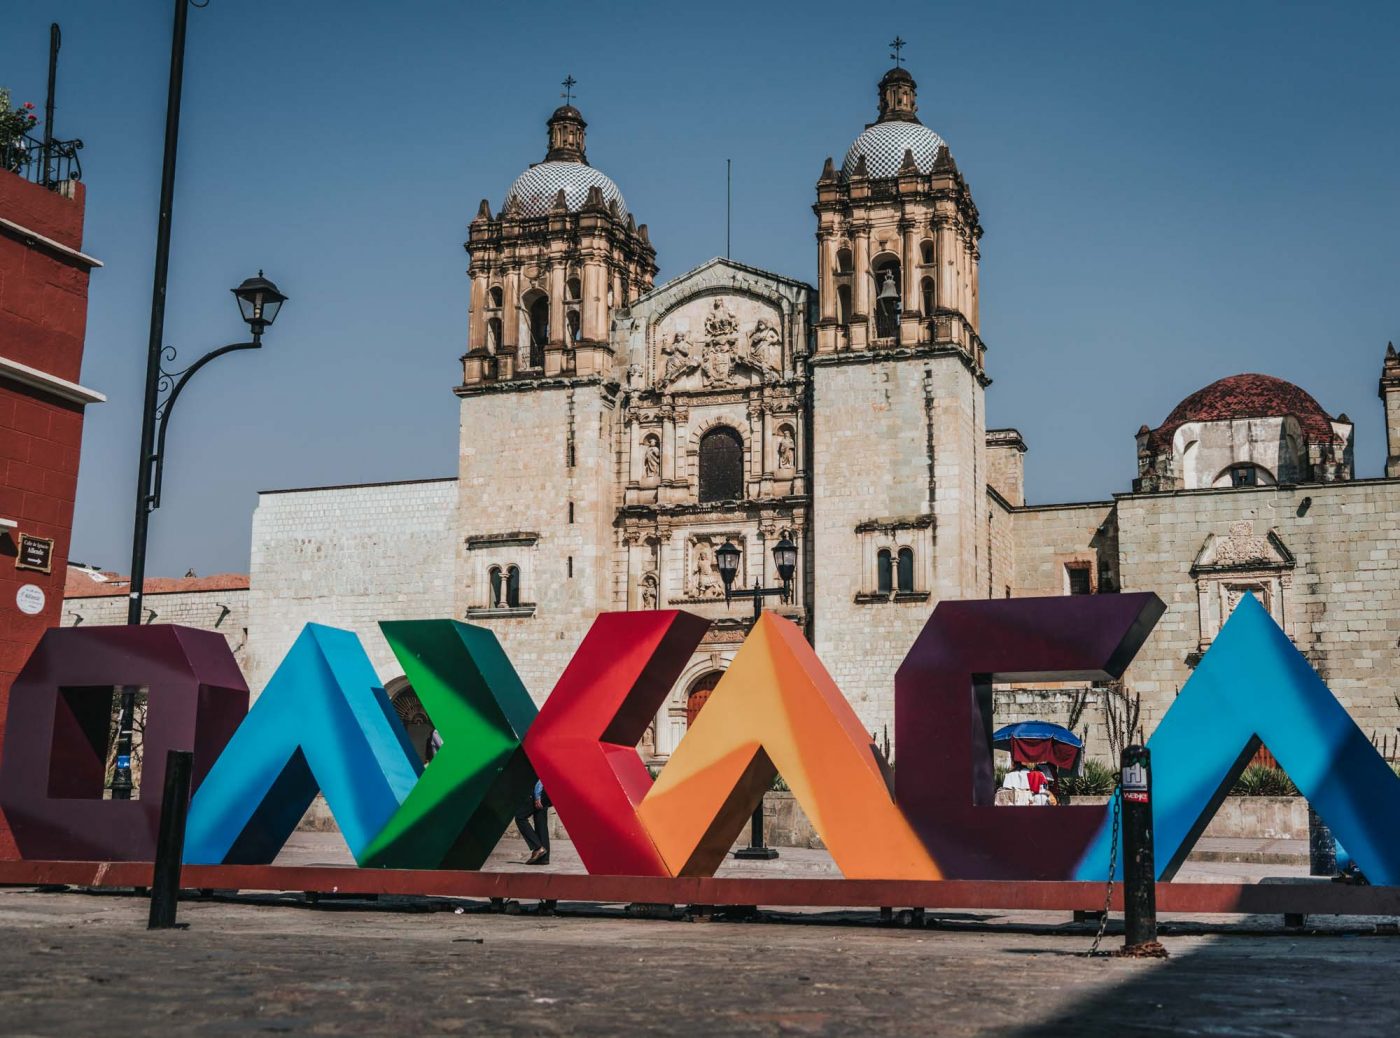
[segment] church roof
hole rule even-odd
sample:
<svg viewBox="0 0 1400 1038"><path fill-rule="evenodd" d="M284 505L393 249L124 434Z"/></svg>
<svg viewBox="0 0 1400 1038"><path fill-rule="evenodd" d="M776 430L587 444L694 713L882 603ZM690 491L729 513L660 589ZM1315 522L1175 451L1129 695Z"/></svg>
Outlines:
<svg viewBox="0 0 1400 1038"><path fill-rule="evenodd" d="M545 217L554 206L558 193L562 190L565 196L565 203L569 211L576 212L584 205L591 187L599 187L605 203L618 202L620 218L626 219L628 211L624 198L614 181L605 174L584 162L566 161L545 161L529 167L513 182L506 194L507 205L512 198L520 205L521 216L530 217Z"/></svg>
<svg viewBox="0 0 1400 1038"><path fill-rule="evenodd" d="M855 140L847 151L842 168L847 177L853 175L861 155L865 156L868 176L879 178L888 178L898 175L907 149L911 152L920 173L927 174L932 171L939 151L945 143L937 133L918 122L892 120L869 125Z"/></svg>
<svg viewBox="0 0 1400 1038"><path fill-rule="evenodd" d="M1149 441L1154 450L1169 446L1178 428L1187 423L1270 417L1293 417L1301 424L1307 442L1332 443L1336 440L1331 418L1310 394L1294 384L1268 375L1245 373L1221 379L1188 396L1176 406L1163 424L1151 432Z"/></svg>
<svg viewBox="0 0 1400 1038"><path fill-rule="evenodd" d="M650 304L685 291L687 284L716 267L726 268L736 280L740 278L771 282L806 291L813 296L817 290L808 283L725 257L714 257L701 264L663 283L657 285L633 300L629 305L629 309L638 310Z"/></svg>

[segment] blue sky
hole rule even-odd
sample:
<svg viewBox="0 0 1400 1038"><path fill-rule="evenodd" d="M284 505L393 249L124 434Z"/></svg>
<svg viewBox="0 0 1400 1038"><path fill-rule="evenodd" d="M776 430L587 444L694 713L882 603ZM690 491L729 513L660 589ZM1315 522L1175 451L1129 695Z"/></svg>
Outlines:
<svg viewBox="0 0 1400 1038"><path fill-rule="evenodd" d="M244 570L258 489L453 475L457 448L456 384L466 331L465 227L483 196L497 209L513 176L544 154L544 123L569 72L589 126L589 160L616 180L657 246L664 281L724 250L724 159L734 159L734 258L814 281L814 185L827 154L838 158L875 111L875 83L888 65L886 41L902 34L924 121L948 140L983 214L982 329L989 348L988 424L1019 427L1029 443L1027 491L1032 502L1099 498L1130 487L1137 426L1158 424L1181 397L1222 375L1257 370L1293 380L1357 423L1357 474L1379 476L1385 451L1377 379L1386 339L1400 338L1400 142L1394 105L1400 94L1400 5L1255 3L905 4L896 17L846 3L605 4L214 0L190 20L166 340L187 360L244 334L228 289L262 266L291 298L261 352L222 359L191 383L173 420L163 506L152 522L151 574ZM10 6L0 38L0 83L42 105L49 21L63 25L57 134L84 138L88 250L107 264L92 277L84 380L111 400L88 411L72 557L126 571L154 243L171 15L169 3L68 0ZM509 452L509 429L489 431Z"/></svg>

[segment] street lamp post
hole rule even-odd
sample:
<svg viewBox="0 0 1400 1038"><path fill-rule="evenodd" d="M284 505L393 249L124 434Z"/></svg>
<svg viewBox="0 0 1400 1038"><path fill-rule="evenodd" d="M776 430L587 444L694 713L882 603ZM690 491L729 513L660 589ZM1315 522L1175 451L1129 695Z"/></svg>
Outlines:
<svg viewBox="0 0 1400 1038"><path fill-rule="evenodd" d="M236 351L262 348L262 333L272 324L286 298L260 270L256 277L249 278L231 291L237 300L243 320L249 325L251 339L212 349L184 370L167 371L163 363L173 361L177 354L173 347L164 347L155 356L152 381L157 391L147 397L143 417L127 624L140 624L144 598L144 577L150 513L160 506L167 429L175 402L186 385L199 370L218 357ZM135 700L138 688L121 686L114 769L111 790L112 799L130 799L132 789L131 760Z"/></svg>
<svg viewBox="0 0 1400 1038"><path fill-rule="evenodd" d="M790 600L797 559L797 549L785 533L773 549L773 557L782 585L765 589L756 580L751 588L733 589L742 554L741 550L728 541L716 550L716 561L724 585L726 605L735 597L751 597L753 602L753 624L761 618L763 598L777 596L784 604ZM763 806L761 800L751 819L750 845L735 852L738 859L770 860L778 857L778 851L765 845L763 827Z"/></svg>

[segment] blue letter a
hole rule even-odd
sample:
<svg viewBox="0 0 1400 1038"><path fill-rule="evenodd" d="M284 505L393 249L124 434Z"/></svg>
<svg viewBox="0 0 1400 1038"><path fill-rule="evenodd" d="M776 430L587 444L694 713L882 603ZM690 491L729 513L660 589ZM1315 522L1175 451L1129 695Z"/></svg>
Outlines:
<svg viewBox="0 0 1400 1038"><path fill-rule="evenodd" d="M1262 741L1373 884L1400 884L1400 781L1300 652L1252 595L1245 595L1148 741L1152 762L1154 840L1158 879L1172 878ZM1076 879L1104 879L1107 873L1111 821L1104 826L1080 863Z"/></svg>
<svg viewBox="0 0 1400 1038"><path fill-rule="evenodd" d="M186 863L262 864L272 861L312 802L319 788L356 860L400 805L421 773L418 759L356 634L317 624L307 624L201 785L190 806L185 853Z"/></svg>

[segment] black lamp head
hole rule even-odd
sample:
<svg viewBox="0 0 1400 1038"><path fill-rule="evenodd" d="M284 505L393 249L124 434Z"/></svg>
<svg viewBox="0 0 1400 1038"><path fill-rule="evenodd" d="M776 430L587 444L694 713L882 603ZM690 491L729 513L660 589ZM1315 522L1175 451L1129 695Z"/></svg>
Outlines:
<svg viewBox="0 0 1400 1038"><path fill-rule="evenodd" d="M242 316L255 337L260 336L264 329L272 324L287 297L279 291L274 283L264 277L261 269L257 276L247 279L231 291L237 298Z"/></svg>

